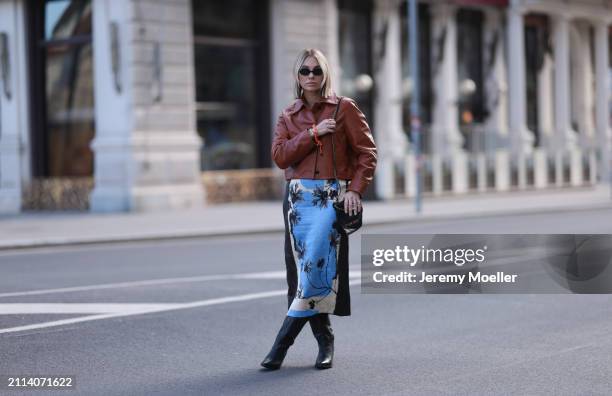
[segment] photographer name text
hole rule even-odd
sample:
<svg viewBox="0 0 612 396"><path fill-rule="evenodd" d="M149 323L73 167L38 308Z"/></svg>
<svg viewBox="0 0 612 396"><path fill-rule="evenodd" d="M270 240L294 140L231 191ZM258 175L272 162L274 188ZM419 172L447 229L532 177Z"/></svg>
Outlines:
<svg viewBox="0 0 612 396"><path fill-rule="evenodd" d="M429 274L424 271L417 273L403 271L403 272L392 274L388 274L381 271L373 272L372 278L375 283L445 283L464 284L467 279L468 284L473 282L480 283L515 283L518 276L517 274L509 274L499 271L494 274L484 274L480 272L470 272L466 274Z"/></svg>

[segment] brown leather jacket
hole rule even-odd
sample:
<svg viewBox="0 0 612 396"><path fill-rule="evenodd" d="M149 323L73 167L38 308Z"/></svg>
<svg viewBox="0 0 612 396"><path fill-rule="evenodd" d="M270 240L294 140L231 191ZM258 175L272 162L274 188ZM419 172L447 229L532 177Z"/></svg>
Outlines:
<svg viewBox="0 0 612 396"><path fill-rule="evenodd" d="M281 169L285 169L285 176L287 180L299 178L316 179L334 179L331 138L334 139L337 175L339 179L351 180L348 190L358 192L361 196L372 180L377 162L376 146L365 117L351 98L343 97L336 119L336 131L320 137L323 147L321 155L308 131L309 128L327 118L332 118L338 101L337 96L333 95L315 104L312 109L307 108L303 100L298 99L284 110L278 119L271 151L273 160Z"/></svg>

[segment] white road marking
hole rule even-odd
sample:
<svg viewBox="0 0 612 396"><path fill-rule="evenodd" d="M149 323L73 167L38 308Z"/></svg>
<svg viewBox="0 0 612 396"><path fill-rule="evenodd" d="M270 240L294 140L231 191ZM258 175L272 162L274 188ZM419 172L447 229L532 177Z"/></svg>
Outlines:
<svg viewBox="0 0 612 396"><path fill-rule="evenodd" d="M25 296L71 292L132 287L160 285L164 284L197 282L218 280L261 279L284 279L287 274L283 271L271 271L267 272L262 272L235 274L227 274L169 278L113 283L49 289L14 292L0 293L0 298L5 297ZM360 273L354 271L348 275L351 278L358 278Z"/></svg>
<svg viewBox="0 0 612 396"><path fill-rule="evenodd" d="M87 314L110 313L137 312L152 310L163 308L173 308L182 304L166 304L130 303L7 303L5 304L0 304L0 315L17 314Z"/></svg>
<svg viewBox="0 0 612 396"><path fill-rule="evenodd" d="M18 292L0 293L0 297L7 297L33 295L83 291L119 288L160 285L163 284L195 282L220 280L243 279L281 279L285 276L283 271L271 271L269 272L234 274L211 275L201 276L157 279L114 283L71 287L28 291Z"/></svg>
<svg viewBox="0 0 612 396"><path fill-rule="evenodd" d="M177 304L124 304L134 310L125 312L109 313L46 322L0 329L0 334L14 333L23 331L47 328L70 324L92 321L111 318L132 316L150 313L173 311L221 304L242 301L246 301L282 295L287 293L286 289L264 292L254 293L196 301L187 303ZM360 280L351 280L348 285L360 284ZM108 306L117 306L122 304L100 304ZM142 309L138 310L136 306L140 305ZM81 304L91 306L97 304ZM19 304L23 306L28 304ZM65 306L70 304L61 304ZM0 304L1 306L6 304Z"/></svg>

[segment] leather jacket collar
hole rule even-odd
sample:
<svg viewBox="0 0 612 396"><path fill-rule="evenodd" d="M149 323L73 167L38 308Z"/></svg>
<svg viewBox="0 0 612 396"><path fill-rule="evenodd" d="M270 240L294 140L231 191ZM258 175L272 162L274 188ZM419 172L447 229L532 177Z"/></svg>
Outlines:
<svg viewBox="0 0 612 396"><path fill-rule="evenodd" d="M289 112L289 114L293 114L296 113L304 107L306 106L305 101L303 98L299 98L294 102L293 106ZM322 100L316 103L327 103L336 105L338 102L338 98L336 94L332 93L329 97L325 98L322 98Z"/></svg>

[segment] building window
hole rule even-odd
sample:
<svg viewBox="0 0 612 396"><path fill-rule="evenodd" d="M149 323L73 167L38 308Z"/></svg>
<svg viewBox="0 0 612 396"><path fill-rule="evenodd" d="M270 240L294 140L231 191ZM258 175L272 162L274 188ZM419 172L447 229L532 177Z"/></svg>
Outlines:
<svg viewBox="0 0 612 396"><path fill-rule="evenodd" d="M457 14L457 47L458 69L459 99L459 117L460 125L470 125L472 122L481 123L486 119L487 115L484 100L483 59L483 26L484 16L482 11L467 9L460 9Z"/></svg>
<svg viewBox="0 0 612 396"><path fill-rule="evenodd" d="M270 166L269 94L270 90L269 77L267 26L268 14L267 2L251 0L192 0L193 11L197 122L198 133L203 139L201 166L202 170L244 169Z"/></svg>
<svg viewBox="0 0 612 396"><path fill-rule="evenodd" d="M340 78L340 92L354 99L359 107L366 116L369 123L373 124L372 93L371 32L372 2L368 0L364 1L356 1L338 0L339 14L339 28Z"/></svg>
<svg viewBox="0 0 612 396"><path fill-rule="evenodd" d="M92 9L90 0L41 0L28 2L28 11L30 42L31 109L33 173L35 177L66 177L89 176L93 174L93 154L90 145L95 133L94 118L92 30Z"/></svg>
<svg viewBox="0 0 612 396"><path fill-rule="evenodd" d="M527 125L529 130L534 132L536 146L540 146L540 130L538 93L538 78L544 64L546 53L551 51L549 43L550 32L548 16L539 14L530 14L525 17L525 45L526 67L526 109Z"/></svg>
<svg viewBox="0 0 612 396"><path fill-rule="evenodd" d="M418 43L420 100L419 109L421 121L425 129L432 122L432 87L431 64L431 29L429 7L427 4L418 4ZM414 86L411 82L412 78L410 68L408 23L407 6L405 2L400 5L398 12L401 14L401 50L402 72L403 106L402 117L404 127L412 142L410 117L411 115L411 104L410 93ZM426 153L430 150L430 134L426 133L421 135L423 144L422 147Z"/></svg>

